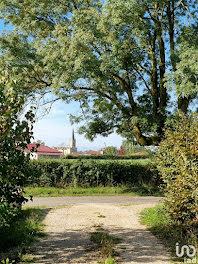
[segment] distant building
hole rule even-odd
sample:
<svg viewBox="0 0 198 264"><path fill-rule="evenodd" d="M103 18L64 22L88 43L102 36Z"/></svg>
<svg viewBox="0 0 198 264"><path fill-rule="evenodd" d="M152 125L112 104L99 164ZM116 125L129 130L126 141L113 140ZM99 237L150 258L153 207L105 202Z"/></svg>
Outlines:
<svg viewBox="0 0 198 264"><path fill-rule="evenodd" d="M74 130L72 130L72 138L70 139L69 146L65 147L54 147L55 149L59 151L64 155L69 155L77 153L76 140L74 134Z"/></svg>
<svg viewBox="0 0 198 264"><path fill-rule="evenodd" d="M60 158L62 154L61 152L57 150L46 146L42 144L39 144L41 145L37 147L37 144L35 143L31 144L28 144L26 150L25 148L25 153L30 153L30 159L33 160L37 160L41 158L42 159L53 158Z"/></svg>
<svg viewBox="0 0 198 264"><path fill-rule="evenodd" d="M92 150L88 150L90 151L80 152L73 153L73 156L86 155L90 156L91 155L103 155L104 153L104 151L102 150L96 151Z"/></svg>

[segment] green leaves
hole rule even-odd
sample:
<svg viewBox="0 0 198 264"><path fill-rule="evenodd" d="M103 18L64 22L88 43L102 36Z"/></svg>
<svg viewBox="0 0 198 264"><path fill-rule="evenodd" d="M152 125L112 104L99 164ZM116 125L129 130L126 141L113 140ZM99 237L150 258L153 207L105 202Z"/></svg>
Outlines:
<svg viewBox="0 0 198 264"><path fill-rule="evenodd" d="M39 5L37 0L16 1L3 0L0 4L0 13L14 28L14 34L5 34L0 40L2 51L0 68L5 71L9 68L11 77L19 81L24 89L29 95L39 91L50 91L67 103L73 100L80 102L82 111L74 120L84 120L81 130L88 136L93 138L98 134L109 135L115 128L118 133L132 134L135 129L136 140L141 144L153 144L160 141L165 121L168 115L168 109L170 101L167 90L164 84L165 78L165 73L171 75L170 81L172 87L176 87L179 97L192 94L187 103L185 110L197 93L197 62L196 41L188 41L187 35L193 36L192 31L196 22L192 14L191 25L187 31L183 17L195 12L196 1L185 2L177 1L132 1L128 0L98 1L91 0L87 1L40 0ZM102 120L103 124L108 123L102 129L98 129L98 119ZM153 141L150 135L154 135L158 140ZM169 66L172 61L172 68ZM131 122L132 118L135 122Z"/></svg>
<svg viewBox="0 0 198 264"><path fill-rule="evenodd" d="M197 115L186 117L180 114L178 119L170 126L169 126L165 132L165 138L160 144L157 162L159 172L162 176L164 182L166 201L165 199L165 204L167 211L173 222L181 225L189 230L196 227L198 220L197 216L198 212L198 192L197 194L198 186L198 119Z"/></svg>
<svg viewBox="0 0 198 264"><path fill-rule="evenodd" d="M9 206L16 203L16 204L21 205L23 201L27 201L26 200L21 192L29 172L28 164L29 162L29 156L25 156L24 150L32 137L31 125L34 119L34 115L32 109L26 113L24 118L20 120L19 117L23 109L25 100L25 95L21 94L21 89L17 82L9 81L1 81L0 86L0 199L1 203L5 203Z"/></svg>
<svg viewBox="0 0 198 264"><path fill-rule="evenodd" d="M109 155L109 159L103 160L97 159L76 159L72 160L68 159L60 160L45 160L31 161L30 166L32 174L28 179L28 185L60 187L75 186L93 187L100 186L115 186L121 184L127 184L135 186L142 185L143 183L148 184L155 184L157 183L155 167L155 164L148 160L122 160L112 159Z"/></svg>

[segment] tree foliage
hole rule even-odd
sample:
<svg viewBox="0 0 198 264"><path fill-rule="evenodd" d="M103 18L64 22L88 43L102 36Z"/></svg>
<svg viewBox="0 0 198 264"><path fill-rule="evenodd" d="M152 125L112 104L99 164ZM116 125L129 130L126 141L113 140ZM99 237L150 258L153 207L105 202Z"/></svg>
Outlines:
<svg viewBox="0 0 198 264"><path fill-rule="evenodd" d="M193 61L197 61L196 43L185 41L192 32L196 32L196 1L176 0L137 0L131 1L116 0L108 1L90 0L86 1L78 0L65 1L59 0L43 0L39 2L35 0L12 1L4 0L0 4L0 10L2 17L14 27L15 33L4 33L0 41L2 52L1 59L2 69L12 68L12 77L19 79L26 90L31 93L37 91L51 91L66 102L73 100L78 101L82 109L82 115L71 117L73 122L86 121L79 131L92 140L97 134L107 135L115 130L120 134L129 135L134 134L138 143L142 145L158 144L163 133L163 128L170 109L171 98L165 83L165 75L170 75L172 89L177 88L178 94L177 102L172 102L178 105L178 109L186 113L191 102L197 95L196 81L197 67L191 65L189 52L193 54ZM185 78L181 81L179 77L181 73ZM188 51L183 52L188 46Z"/></svg>
<svg viewBox="0 0 198 264"><path fill-rule="evenodd" d="M16 82L8 82L5 80L1 80L0 87L0 201L2 206L1 210L3 210L4 206L9 206L18 204L22 204L22 202L28 200L23 197L22 191L24 184L28 176L29 172L28 163L29 165L29 157L25 155L24 150L32 137L31 126L34 116L32 110L28 111L23 118L19 115L23 109L25 98L21 89Z"/></svg>
<svg viewBox="0 0 198 264"><path fill-rule="evenodd" d="M118 153L117 148L113 146L109 146L104 149L104 154L107 155L117 155Z"/></svg>

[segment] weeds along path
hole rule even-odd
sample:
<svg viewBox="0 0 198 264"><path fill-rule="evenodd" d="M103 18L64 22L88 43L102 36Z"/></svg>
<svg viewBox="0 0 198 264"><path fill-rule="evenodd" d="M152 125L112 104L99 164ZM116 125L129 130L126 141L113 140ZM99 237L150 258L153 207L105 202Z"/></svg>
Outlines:
<svg viewBox="0 0 198 264"><path fill-rule="evenodd" d="M84 264L93 264L98 263L99 255L94 249L94 245L90 240L90 232L93 232L99 229L105 231L114 236L121 238L120 244L117 244L115 249L119 254L118 263L129 264L134 264L138 263L145 264L169 264L169 255L159 240L154 237L140 222L139 217L139 213L145 208L153 207L153 204L115 204L93 203L87 203L85 204L81 204L69 205L65 207L55 208L49 212L44 221L46 225L45 230L47 236L43 237L40 242L36 243L33 251L34 263L42 263L49 264L53 263L75 264L79 263Z"/></svg>

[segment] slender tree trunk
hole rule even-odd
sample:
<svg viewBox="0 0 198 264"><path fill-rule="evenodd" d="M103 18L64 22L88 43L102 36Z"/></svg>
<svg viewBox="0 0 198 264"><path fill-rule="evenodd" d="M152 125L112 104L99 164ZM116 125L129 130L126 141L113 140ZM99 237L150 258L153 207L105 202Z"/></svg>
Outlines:
<svg viewBox="0 0 198 264"><path fill-rule="evenodd" d="M156 52L156 32L154 32L154 34L153 39L151 43L152 47L151 54L151 68L152 72L151 79L151 90L153 106L153 114L157 119L159 104L159 98L158 81L157 67Z"/></svg>
<svg viewBox="0 0 198 264"><path fill-rule="evenodd" d="M169 25L169 32L170 50L170 55L172 67L174 73L176 70L176 65L175 50L174 33L175 16L174 12L175 4L175 0L170 0L169 2L168 0L167 13ZM191 99L186 97L180 97L182 96L178 97L178 110L182 111L185 115L187 113L189 104Z"/></svg>
<svg viewBox="0 0 198 264"><path fill-rule="evenodd" d="M159 79L160 77L159 86L159 96L160 100L159 109L159 121L157 131L158 134L161 135L163 134L163 129L165 124L166 116L166 110L168 97L167 94L167 90L165 86L164 85L164 78L166 69L165 64L165 50L164 39L163 41L161 26L159 27L157 35L159 48L160 54L159 68L160 74Z"/></svg>

